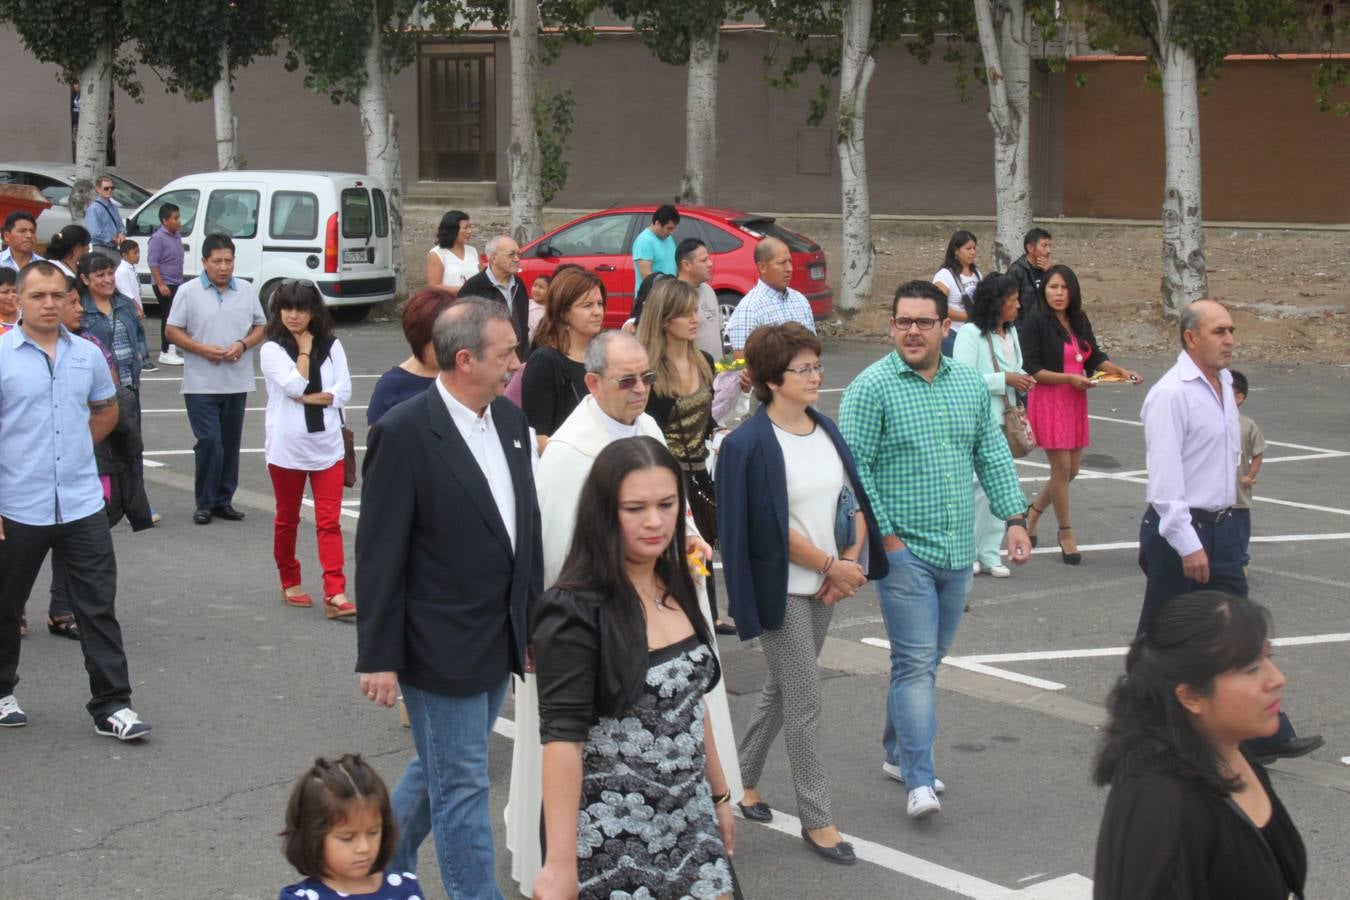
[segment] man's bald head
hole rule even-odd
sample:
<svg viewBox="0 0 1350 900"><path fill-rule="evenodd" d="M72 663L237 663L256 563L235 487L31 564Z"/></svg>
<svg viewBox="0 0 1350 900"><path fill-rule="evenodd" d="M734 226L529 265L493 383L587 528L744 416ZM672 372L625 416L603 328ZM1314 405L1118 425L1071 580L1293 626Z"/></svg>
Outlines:
<svg viewBox="0 0 1350 900"><path fill-rule="evenodd" d="M1205 298L1193 301L1185 306L1181 311L1179 318L1179 336L1183 349L1187 348L1186 332L1196 332L1203 327L1204 320L1208 317L1220 313L1227 313L1226 308L1217 301Z"/></svg>
<svg viewBox="0 0 1350 900"><path fill-rule="evenodd" d="M784 242L774 237L765 237L755 246L754 259L760 274L761 280L768 286L778 291L786 291L791 280L792 272L792 262L790 250Z"/></svg>
<svg viewBox="0 0 1350 900"><path fill-rule="evenodd" d="M1216 379L1220 371L1229 366L1236 346L1234 325L1231 315L1223 305L1213 300L1204 299L1195 301L1183 308L1180 317L1180 329L1183 349L1206 375L1212 379Z"/></svg>

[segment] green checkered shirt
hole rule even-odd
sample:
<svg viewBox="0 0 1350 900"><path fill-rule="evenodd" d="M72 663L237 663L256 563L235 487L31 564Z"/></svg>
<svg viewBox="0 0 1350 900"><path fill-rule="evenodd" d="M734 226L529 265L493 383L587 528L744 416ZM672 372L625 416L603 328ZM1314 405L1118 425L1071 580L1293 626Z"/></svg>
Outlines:
<svg viewBox="0 0 1350 900"><path fill-rule="evenodd" d="M838 425L852 453L863 488L870 499L882 535L897 534L920 560L944 569L969 568L975 559L973 478L977 472L995 516L1005 519L1024 513L1027 505L1004 434L989 414L988 387L975 369L943 357L931 383L912 370L897 352L892 352L860 373L844 391Z"/></svg>

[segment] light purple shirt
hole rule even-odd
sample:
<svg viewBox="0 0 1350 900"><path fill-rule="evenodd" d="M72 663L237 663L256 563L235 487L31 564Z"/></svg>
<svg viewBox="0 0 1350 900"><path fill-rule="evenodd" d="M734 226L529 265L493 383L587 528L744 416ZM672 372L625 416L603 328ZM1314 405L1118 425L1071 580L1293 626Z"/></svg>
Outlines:
<svg viewBox="0 0 1350 900"><path fill-rule="evenodd" d="M1241 428L1229 370L1220 371L1221 392L1217 394L1190 356L1182 351L1175 365L1150 389L1141 411L1145 432L1148 478L1145 498L1160 516L1159 530L1168 543L1183 557L1203 548L1191 521L1190 508L1216 512L1236 504L1236 471L1241 452Z"/></svg>

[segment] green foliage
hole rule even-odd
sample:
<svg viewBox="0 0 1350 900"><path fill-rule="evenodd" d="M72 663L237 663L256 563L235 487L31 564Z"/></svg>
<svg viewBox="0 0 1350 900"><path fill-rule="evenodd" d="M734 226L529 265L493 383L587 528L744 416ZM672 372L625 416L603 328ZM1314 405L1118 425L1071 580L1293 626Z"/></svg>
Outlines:
<svg viewBox="0 0 1350 900"><path fill-rule="evenodd" d="M29 51L40 62L57 65L66 81L74 83L83 69L95 58L102 46L111 44L116 58L118 49L132 37L132 19L123 0L86 0L76 8L34 0L0 0L0 20L10 23ZM134 77L134 65L119 59L114 64L114 79L130 97L139 100L141 89Z"/></svg>
<svg viewBox="0 0 1350 900"><path fill-rule="evenodd" d="M276 42L283 30L283 7L280 0L249 0L243 3L232 0L122 0L133 22L144 23L136 35L142 60L147 66L162 72L168 91L183 93L194 102L208 99L214 86L222 77L218 48L228 44L230 71L247 66L255 57L274 54Z"/></svg>
<svg viewBox="0 0 1350 900"><path fill-rule="evenodd" d="M610 0L608 6L614 14L631 22L646 47L662 62L673 65L685 65L689 61L691 41L698 35L715 33L726 20L740 20L753 5L753 0L685 0L681 2L666 0Z"/></svg>
<svg viewBox="0 0 1350 900"><path fill-rule="evenodd" d="M594 30L591 20L601 0L537 0L542 32L540 38L540 62L545 65L553 63L568 43L584 46L590 46L594 40ZM464 0L463 6L468 18L490 22L494 28L504 31L510 27L510 0ZM447 6L446 0L434 0Z"/></svg>
<svg viewBox="0 0 1350 900"><path fill-rule="evenodd" d="M539 94L534 105L533 116L540 153L541 167L541 190L543 201L548 204L565 186L568 178L569 168L566 156L568 149L568 141L573 128L575 100L570 86L564 86L556 92Z"/></svg>
<svg viewBox="0 0 1350 900"><path fill-rule="evenodd" d="M409 27L409 20L421 4L441 27L454 27L455 15L464 9L464 4L455 0L341 0L286 0L285 28L290 49L286 58L286 69L294 72L302 62L306 68L304 82L307 89L329 95L334 104L355 103L365 82L364 55L372 39L379 39L383 45L385 64L393 74L415 61L417 32Z"/></svg>

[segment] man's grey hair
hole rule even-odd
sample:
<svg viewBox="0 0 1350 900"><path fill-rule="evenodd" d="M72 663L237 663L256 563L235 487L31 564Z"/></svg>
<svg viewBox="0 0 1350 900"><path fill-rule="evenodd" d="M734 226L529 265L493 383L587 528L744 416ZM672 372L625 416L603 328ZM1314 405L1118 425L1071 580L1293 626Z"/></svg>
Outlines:
<svg viewBox="0 0 1350 900"><path fill-rule="evenodd" d="M1205 304L1217 302L1203 298L1192 302L1183 307L1179 315L1179 338L1182 348L1186 349L1185 335L1187 331L1198 332Z"/></svg>
<svg viewBox="0 0 1350 900"><path fill-rule="evenodd" d="M584 359L585 372L595 374L603 374L608 368L611 347L615 342L634 345L641 349L646 350L637 338L629 333L617 330L610 330L602 332L593 339L588 346Z"/></svg>
<svg viewBox="0 0 1350 900"><path fill-rule="evenodd" d="M481 358L486 342L486 328L493 319L513 324L504 303L476 297L460 298L455 304L441 313L433 328L432 341L439 369L443 371L454 370L458 351L467 350L476 358Z"/></svg>
<svg viewBox="0 0 1350 900"><path fill-rule="evenodd" d="M496 253L501 248L503 243L512 239L508 234L499 234L488 240L484 248L486 256L490 257Z"/></svg>
<svg viewBox="0 0 1350 900"><path fill-rule="evenodd" d="M102 173L95 178L94 181L95 187L105 182L117 185L114 179L109 173Z"/></svg>

